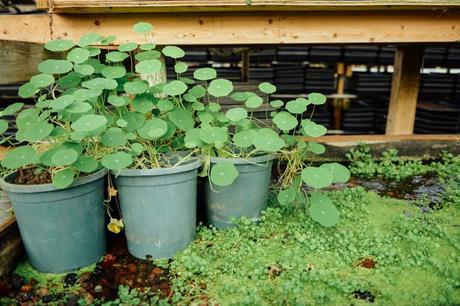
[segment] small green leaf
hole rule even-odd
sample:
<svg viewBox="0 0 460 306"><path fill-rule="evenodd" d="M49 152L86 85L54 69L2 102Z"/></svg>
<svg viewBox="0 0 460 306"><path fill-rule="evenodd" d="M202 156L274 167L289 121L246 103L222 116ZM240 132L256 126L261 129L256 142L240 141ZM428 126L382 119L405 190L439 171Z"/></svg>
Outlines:
<svg viewBox="0 0 460 306"><path fill-rule="evenodd" d="M326 149L324 145L314 142L309 142L307 146L307 149L313 153L319 155L324 153Z"/></svg>
<svg viewBox="0 0 460 306"><path fill-rule="evenodd" d="M100 40L100 38L99 34L92 32L90 33L88 33L81 37L78 44L81 47L86 47L90 45L95 43Z"/></svg>
<svg viewBox="0 0 460 306"><path fill-rule="evenodd" d="M86 64L83 64L79 65L74 65L74 70L82 75L87 76L92 74L95 72L93 67L90 65Z"/></svg>
<svg viewBox="0 0 460 306"><path fill-rule="evenodd" d="M307 101L303 99L298 99L290 101L286 104L286 108L290 113L295 114L303 114L307 109Z"/></svg>
<svg viewBox="0 0 460 306"><path fill-rule="evenodd" d="M285 206L295 202L295 201L297 197L297 191L293 188L290 188L283 190L278 193L277 198L278 202L282 205Z"/></svg>
<svg viewBox="0 0 460 306"><path fill-rule="evenodd" d="M161 57L161 53L159 51L153 50L148 51L140 52L135 55L135 59L140 62L142 61L149 60L158 59Z"/></svg>
<svg viewBox="0 0 460 306"><path fill-rule="evenodd" d="M146 92L148 88L149 87L147 83L139 80L137 80L130 82L126 82L124 85L124 89L127 93L134 94L140 94Z"/></svg>
<svg viewBox="0 0 460 306"><path fill-rule="evenodd" d="M73 47L75 45L73 41L69 40L60 39L56 39L54 40L48 41L44 46L44 48L50 51L55 52L59 52L66 51Z"/></svg>
<svg viewBox="0 0 460 306"><path fill-rule="evenodd" d="M74 48L73 50L69 52L66 59L76 64L81 64L86 61L89 57L90 54L88 50L83 48Z"/></svg>
<svg viewBox="0 0 460 306"><path fill-rule="evenodd" d="M121 62L125 60L125 59L129 57L130 56L126 53L117 51L113 51L106 54L106 61L115 62Z"/></svg>
<svg viewBox="0 0 460 306"><path fill-rule="evenodd" d="M158 109L162 112L167 112L173 109L174 107L174 103L167 99L162 99L158 101L157 105Z"/></svg>
<svg viewBox="0 0 460 306"><path fill-rule="evenodd" d="M229 163L221 162L223 163L218 163L212 166L210 174L210 178L212 183L219 186L228 186L232 184L238 176L238 172L236 168L233 164Z"/></svg>
<svg viewBox="0 0 460 306"><path fill-rule="evenodd" d="M115 95L110 95L107 100L109 104L113 105L114 106L119 107L123 106L127 104L127 100L123 97L122 97Z"/></svg>
<svg viewBox="0 0 460 306"><path fill-rule="evenodd" d="M121 52L130 52L136 49L137 47L137 43L133 42L127 42L129 43L124 43L119 45L118 50Z"/></svg>
<svg viewBox="0 0 460 306"><path fill-rule="evenodd" d="M320 188L324 188L330 186L333 182L333 178L334 180L333 174L328 170L324 168L316 167L307 167L302 170L301 176L303 181L304 182L311 187L319 189Z"/></svg>
<svg viewBox="0 0 460 306"><path fill-rule="evenodd" d="M182 62L178 62L174 65L174 69L177 74L183 73L187 71L188 65L186 63Z"/></svg>
<svg viewBox="0 0 460 306"><path fill-rule="evenodd" d="M338 223L340 214L339 212L327 196L317 193L311 194L310 201L309 212L313 220L320 223L323 226L328 227L336 225Z"/></svg>
<svg viewBox="0 0 460 306"><path fill-rule="evenodd" d="M89 156L80 156L77 160L72 166L76 169L81 172L87 173L91 173L98 169L99 164L93 157Z"/></svg>
<svg viewBox="0 0 460 306"><path fill-rule="evenodd" d="M214 79L217 77L217 73L215 69L206 67L207 68L200 68L194 71L193 76L195 79L204 81Z"/></svg>
<svg viewBox="0 0 460 306"><path fill-rule="evenodd" d="M161 63L158 59L155 59L151 60L145 60L140 62L135 65L135 69L137 73L144 74L152 74L160 71L161 67Z"/></svg>
<svg viewBox="0 0 460 306"><path fill-rule="evenodd" d="M165 120L154 118L153 119L147 120L143 126L139 129L137 131L140 136L146 139L154 140L159 138L166 134L168 130L168 126Z"/></svg>
<svg viewBox="0 0 460 306"><path fill-rule="evenodd" d="M66 75L62 77L59 78L56 83L59 85L60 89L67 89L78 86L80 83L82 79L78 72L71 72ZM94 70L91 66L90 67Z"/></svg>
<svg viewBox="0 0 460 306"><path fill-rule="evenodd" d="M264 99L260 97L256 95L256 96L249 97L245 102L245 105L249 108L255 109L260 107L263 103Z"/></svg>
<svg viewBox="0 0 460 306"><path fill-rule="evenodd" d="M200 137L200 129L196 128L194 128L187 131L186 134L184 138L184 144L186 148L192 148L199 147L203 146L203 143Z"/></svg>
<svg viewBox="0 0 460 306"><path fill-rule="evenodd" d="M38 66L38 70L43 73L48 74L63 74L68 72L72 70L73 66L73 65L70 61L66 60L47 59L39 64Z"/></svg>
<svg viewBox="0 0 460 306"><path fill-rule="evenodd" d="M206 88L201 85L194 85L188 92L188 93L198 99L204 97L206 94Z"/></svg>
<svg viewBox="0 0 460 306"><path fill-rule="evenodd" d="M70 168L66 168L66 169L58 171L53 175L52 182L55 187L59 189L63 189L69 186L73 183L75 174L73 170Z"/></svg>
<svg viewBox="0 0 460 306"><path fill-rule="evenodd" d="M30 146L22 146L14 149L8 152L5 156L1 162L2 166L9 169L18 169L18 168L37 163L38 159L38 155L34 148Z"/></svg>
<svg viewBox="0 0 460 306"><path fill-rule="evenodd" d="M226 113L226 117L230 120L234 122L240 121L241 120L245 118L247 118L248 113L247 112L244 108L238 107L234 108L232 108L227 111Z"/></svg>
<svg viewBox="0 0 460 306"><path fill-rule="evenodd" d="M162 49L162 53L166 56L176 59L185 56L185 54L184 50L176 46L167 46Z"/></svg>
<svg viewBox="0 0 460 306"><path fill-rule="evenodd" d="M268 94L272 94L272 93L276 92L276 86L273 85L267 82L260 83L258 87L261 92Z"/></svg>
<svg viewBox="0 0 460 306"><path fill-rule="evenodd" d="M225 128L221 127L216 127L206 126L201 128L199 132L200 139L205 143L209 144L224 143L227 141L228 137L228 133Z"/></svg>
<svg viewBox="0 0 460 306"><path fill-rule="evenodd" d="M139 155L145 150L145 148L142 144L138 143L132 143L131 145L131 149L134 154Z"/></svg>
<svg viewBox="0 0 460 306"><path fill-rule="evenodd" d="M187 86L184 82L177 80L175 80L168 83L163 86L163 92L168 95L173 96L181 95L182 94L186 91L188 87Z"/></svg>
<svg viewBox="0 0 460 306"><path fill-rule="evenodd" d="M233 85L231 81L224 79L216 79L211 81L207 90L208 90L209 94L215 97L223 97L229 95L233 90Z"/></svg>
<svg viewBox="0 0 460 306"><path fill-rule="evenodd" d="M68 112L74 114L80 114L88 112L92 109L92 105L86 102L75 102L73 103L65 109Z"/></svg>
<svg viewBox="0 0 460 306"><path fill-rule="evenodd" d="M195 123L195 122L190 112L182 108L177 108L172 111L168 113L169 119L180 129L186 131L193 128Z"/></svg>
<svg viewBox="0 0 460 306"><path fill-rule="evenodd" d="M0 134L1 134L5 133L8 129L9 125L8 121L3 119L0 119Z"/></svg>
<svg viewBox="0 0 460 306"><path fill-rule="evenodd" d="M133 28L132 28L135 33L140 34L145 34L150 33L153 29L153 25L149 24L151 23L143 22L139 22L134 25Z"/></svg>
<svg viewBox="0 0 460 306"><path fill-rule="evenodd" d="M116 148L116 147L120 147L125 145L127 140L126 134L119 128L110 128L103 134L101 138L101 142L106 146Z"/></svg>
<svg viewBox="0 0 460 306"><path fill-rule="evenodd" d="M318 137L322 136L326 134L327 130L324 126L317 124L310 120L306 119L307 120L302 120L302 124L303 130L307 136L314 137Z"/></svg>
<svg viewBox="0 0 460 306"><path fill-rule="evenodd" d="M131 155L127 153L123 152L116 152L118 153L114 153L104 156L101 161L102 165L106 168L110 170L118 171L128 167L132 164L133 160Z"/></svg>
<svg viewBox="0 0 460 306"><path fill-rule="evenodd" d="M70 165L77 161L79 154L78 152L72 149L66 149L62 150L59 150L55 153L52 155L51 160L54 166L65 166Z"/></svg>
<svg viewBox="0 0 460 306"><path fill-rule="evenodd" d="M145 115L135 112L128 112L124 114L123 113L123 118L128 124L126 128L127 131L133 131L143 126L145 122Z"/></svg>
<svg viewBox="0 0 460 306"><path fill-rule="evenodd" d="M346 183L350 178L350 171L344 166L338 163L325 163L320 166L321 168L325 168L333 174L334 180L333 178L333 183Z"/></svg>
<svg viewBox="0 0 460 306"><path fill-rule="evenodd" d="M99 115L89 114L91 115L85 115L81 117L76 121L71 124L72 129L79 132L91 132L103 127L107 124L107 119L105 116Z"/></svg>
<svg viewBox="0 0 460 306"><path fill-rule="evenodd" d="M124 66L107 66L101 70L101 74L106 78L115 79L120 78L126 75L126 70Z"/></svg>
<svg viewBox="0 0 460 306"><path fill-rule="evenodd" d="M39 91L31 82L27 82L19 87L18 95L22 98L28 98L32 97Z"/></svg>
<svg viewBox="0 0 460 306"><path fill-rule="evenodd" d="M215 113L218 112L221 108L221 107L218 103L212 102L211 101L208 105L209 112L210 111Z"/></svg>
<svg viewBox="0 0 460 306"><path fill-rule="evenodd" d="M284 104L285 103L281 100L274 100L270 102L270 105L275 108L279 108L283 106Z"/></svg>
<svg viewBox="0 0 460 306"><path fill-rule="evenodd" d="M296 118L294 116L287 112L278 112L273 119L273 121L277 127L281 130L285 131L289 131L293 129L297 126L298 122Z"/></svg>
<svg viewBox="0 0 460 306"><path fill-rule="evenodd" d="M155 49L156 45L157 44L151 43L144 43L142 44L138 47L142 50L151 50Z"/></svg>
<svg viewBox="0 0 460 306"><path fill-rule="evenodd" d="M25 104L21 102L17 102L8 106L3 110L1 112L1 116L8 116L12 115L16 113L20 110L21 110L24 105Z"/></svg>
<svg viewBox="0 0 460 306"><path fill-rule="evenodd" d="M30 81L35 88L42 88L46 87L50 85L54 82L55 79L54 79L53 75L49 74L40 74L33 76Z"/></svg>
<svg viewBox="0 0 460 306"><path fill-rule="evenodd" d="M257 134L256 130L252 129L248 130L246 130L236 133L233 137L233 142L237 147L246 148L252 146L257 135Z"/></svg>
<svg viewBox="0 0 460 306"><path fill-rule="evenodd" d="M308 101L312 104L317 105L321 105L325 103L326 102L326 98L323 94L319 93L311 93L307 95L308 99Z"/></svg>
<svg viewBox="0 0 460 306"><path fill-rule="evenodd" d="M24 140L31 142L35 142L40 141L44 139L49 136L52 131L53 131L54 127L53 125L46 122L42 122L38 121L39 122L34 122L30 123L27 127L23 129L22 134Z"/></svg>
<svg viewBox="0 0 460 306"><path fill-rule="evenodd" d="M278 136L277 134L273 135L260 135L260 133L258 133L258 134L254 139L253 143L257 150L265 152L276 152L280 150L285 147L285 143L283 139Z"/></svg>
<svg viewBox="0 0 460 306"><path fill-rule="evenodd" d="M145 94L141 94L143 95L137 95L134 99L132 103L134 110L140 113L145 114L151 111L154 107L153 101L149 100L150 96Z"/></svg>

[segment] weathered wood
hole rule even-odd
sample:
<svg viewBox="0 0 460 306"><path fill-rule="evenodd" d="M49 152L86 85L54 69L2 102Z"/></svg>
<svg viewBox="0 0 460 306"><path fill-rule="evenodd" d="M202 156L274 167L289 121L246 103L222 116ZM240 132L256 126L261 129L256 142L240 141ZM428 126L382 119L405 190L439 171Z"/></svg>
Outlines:
<svg viewBox="0 0 460 306"><path fill-rule="evenodd" d="M141 21L151 22L155 27L154 32L156 44L163 45L173 44L180 45L229 45L308 44L395 43L450 43L460 41L460 10L442 12L434 11L399 11L391 12L385 11L334 12L330 11L320 12L272 12L263 14L201 13L175 14L122 14L48 15L0 16L0 40L11 40L44 43L50 38L65 38L77 40L85 33L93 31L105 35L118 35L116 44L131 41L143 42L145 38L132 32L131 25Z"/></svg>
<svg viewBox="0 0 460 306"><path fill-rule="evenodd" d="M209 0L166 0L168 1L143 0L37 0L37 7L41 9L46 9L52 12L81 13L96 12L118 13L121 12L174 12L209 11L213 12L218 11L269 11L292 10L299 11L350 10L369 10L390 9L395 10L418 9L442 9L455 8L460 6L459 2L455 0L440 0L436 1L428 0L351 0L344 1L316 0L230 0L213 1Z"/></svg>
<svg viewBox="0 0 460 306"><path fill-rule="evenodd" d="M24 256L24 249L17 224L14 218L12 218L0 227L0 277L6 275L14 270L16 265Z"/></svg>
<svg viewBox="0 0 460 306"><path fill-rule="evenodd" d="M37 73L37 65L50 55L44 50L43 45L39 44L13 41L0 41L0 71L2 71L2 76L0 79L0 85L9 84L25 81L30 79L30 77Z"/></svg>
<svg viewBox="0 0 460 306"><path fill-rule="evenodd" d="M418 94L419 89L420 73L423 57L423 48L419 46L401 46L397 48L394 61L394 68L390 101L387 120L386 130L386 134L391 135L407 135L413 133Z"/></svg>

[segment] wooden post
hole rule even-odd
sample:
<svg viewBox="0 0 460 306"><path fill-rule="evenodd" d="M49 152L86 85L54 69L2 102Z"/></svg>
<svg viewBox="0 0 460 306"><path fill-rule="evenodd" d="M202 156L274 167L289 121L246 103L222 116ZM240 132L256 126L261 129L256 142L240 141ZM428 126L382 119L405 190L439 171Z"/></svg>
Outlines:
<svg viewBox="0 0 460 306"><path fill-rule="evenodd" d="M386 130L386 135L408 135L413 134L418 93L419 89L420 73L420 69L422 65L423 55L423 47L419 46L399 46L396 51L394 63L394 68L390 101L389 105Z"/></svg>
<svg viewBox="0 0 460 306"><path fill-rule="evenodd" d="M248 82L249 80L249 60L250 62L249 55L249 50L246 50L241 53L241 62L242 60L241 67L241 82Z"/></svg>
<svg viewBox="0 0 460 306"><path fill-rule="evenodd" d="M345 77L346 65L341 62L337 64L336 75L337 73L337 80L336 91L337 97L333 99L334 116L333 125L333 129L338 130L342 129L341 128L342 119L343 105L343 98L339 96L344 94L345 81Z"/></svg>

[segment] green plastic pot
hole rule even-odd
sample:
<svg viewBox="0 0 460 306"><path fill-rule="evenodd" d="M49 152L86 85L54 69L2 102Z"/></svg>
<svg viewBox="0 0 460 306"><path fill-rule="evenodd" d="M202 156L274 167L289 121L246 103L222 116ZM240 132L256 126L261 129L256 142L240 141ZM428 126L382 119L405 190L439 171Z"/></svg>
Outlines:
<svg viewBox="0 0 460 306"><path fill-rule="evenodd" d="M11 183L14 179L17 173L10 174L0 180L0 187L6 191L13 205L13 208L29 261L33 267L43 272L54 273L62 273L86 266L96 262L104 255L106 245L105 236L105 222L104 195L107 170L101 170L95 173L79 178L70 186L64 189L57 189L52 184L32 185L20 185Z"/></svg>
<svg viewBox="0 0 460 306"><path fill-rule="evenodd" d="M177 167L140 170L123 170L114 174L117 187L122 217L123 219L129 252L137 258L144 259L149 256L153 258L170 258L190 244L195 239L196 229L196 197L198 168L200 167L200 160L194 159Z"/></svg>
<svg viewBox="0 0 460 306"><path fill-rule="evenodd" d="M206 208L208 222L218 228L226 228L234 225L231 219L245 217L255 222L259 221L261 213L267 206L271 173L274 155L265 155L247 159L229 158L211 158L211 167L217 163L222 162L228 162L234 164L240 174L230 186L221 186L211 185L209 179L205 186Z"/></svg>

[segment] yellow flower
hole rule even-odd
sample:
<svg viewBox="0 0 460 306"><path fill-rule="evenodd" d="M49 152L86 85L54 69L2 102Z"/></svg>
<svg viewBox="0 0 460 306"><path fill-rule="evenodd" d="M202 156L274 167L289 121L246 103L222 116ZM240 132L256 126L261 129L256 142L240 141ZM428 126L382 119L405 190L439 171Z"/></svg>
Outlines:
<svg viewBox="0 0 460 306"><path fill-rule="evenodd" d="M111 217L110 222L107 226L107 229L112 232L118 234L123 229L124 225L122 219L118 219L112 218Z"/></svg>

